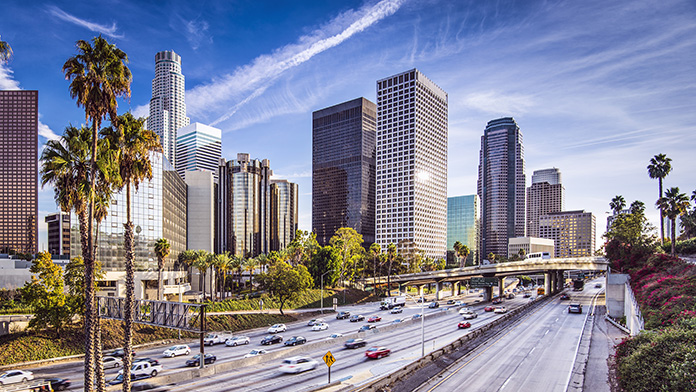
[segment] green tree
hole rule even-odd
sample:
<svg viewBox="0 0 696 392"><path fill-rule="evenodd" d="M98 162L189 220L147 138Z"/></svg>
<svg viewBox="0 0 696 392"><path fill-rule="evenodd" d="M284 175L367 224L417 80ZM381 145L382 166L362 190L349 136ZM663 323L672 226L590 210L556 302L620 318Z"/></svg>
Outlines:
<svg viewBox="0 0 696 392"><path fill-rule="evenodd" d="M81 39L76 43L78 54L70 58L64 63L62 70L67 80L70 80L69 90L71 98L76 99L77 105L85 108L85 120L92 123L91 171L88 204L87 254L83 253L85 265L85 277L88 283L85 287L89 291L86 295L85 334L86 338L84 380L85 390L91 392L94 388L94 379L96 350L102 350L94 345L98 338L93 331L97 318L95 303L95 293L92 289L94 280L93 228L95 191L96 191L98 134L102 120L109 116L113 125L117 123L117 98L130 96L131 73L126 65L128 58L126 54L100 36L92 39L93 45ZM124 391L130 391L130 377L124 377ZM98 382L99 391L104 389L103 382ZM128 355L126 362L131 363ZM124 371L129 375L129 368Z"/></svg>
<svg viewBox="0 0 696 392"><path fill-rule="evenodd" d="M257 279L264 288L270 292L272 296L280 302L280 313L284 316L283 307L287 301L296 297L314 285L313 280L306 267L300 264L293 267L286 263L281 261L270 267L267 273L259 274Z"/></svg>
<svg viewBox="0 0 696 392"><path fill-rule="evenodd" d="M242 268L245 272L249 273L250 279L249 283L250 291L251 292L253 292L253 275L254 271L258 266L259 265L257 259L255 258L250 257L250 258L245 259L242 264Z"/></svg>
<svg viewBox="0 0 696 392"><path fill-rule="evenodd" d="M379 244L373 242L370 246L369 251L368 251L373 260L373 278L374 280L377 276L377 259L378 259L381 252L381 248Z"/></svg>
<svg viewBox="0 0 696 392"><path fill-rule="evenodd" d="M12 57L13 51L9 43L0 39L0 62L7 62Z"/></svg>
<svg viewBox="0 0 696 392"><path fill-rule="evenodd" d="M314 255L311 262L307 266L308 270L314 281L315 287L320 288L321 282L321 276L326 273L323 280L325 286L333 286L337 282L340 275L341 256L339 250L329 245L320 248Z"/></svg>
<svg viewBox="0 0 696 392"><path fill-rule="evenodd" d="M390 242L387 247L388 268L387 279L387 296L391 296L391 281L392 265L395 258L397 254L396 245Z"/></svg>
<svg viewBox="0 0 696 392"><path fill-rule="evenodd" d="M286 256L285 260L290 260L292 264L306 263L311 259L313 254L319 247L318 243L316 240L316 234L307 231L297 230L295 236L286 249Z"/></svg>
<svg viewBox="0 0 696 392"><path fill-rule="evenodd" d="M64 290L64 282L61 268L52 262L50 253L41 251L33 262L30 272L39 276L32 276L31 282L27 282L21 290L24 301L31 305L34 310L34 316L29 323L29 327L39 330L51 327L58 337L66 325L70 324L73 313Z"/></svg>
<svg viewBox="0 0 696 392"><path fill-rule="evenodd" d="M615 215L619 215L626 205L625 199L621 195L617 195L612 199L610 203L610 207Z"/></svg>
<svg viewBox="0 0 696 392"><path fill-rule="evenodd" d="M687 213L690 204L689 200L685 193L680 193L678 187L672 187L665 192L665 196L658 199L656 204L671 221L671 256L675 258L676 230L676 218Z"/></svg>
<svg viewBox="0 0 696 392"><path fill-rule="evenodd" d="M218 272L218 280L221 280L221 285L220 292L223 299L225 298L226 288L226 278L229 270L233 268L233 264L229 252L225 252L220 254L215 255L214 260L214 265Z"/></svg>
<svg viewBox="0 0 696 392"><path fill-rule="evenodd" d="M649 177L652 179L658 179L659 191L659 199L663 197L663 179L672 171L671 163L671 159L664 154L659 154L650 159L650 163L647 167ZM660 208L660 244L664 245L664 212L662 208Z"/></svg>
<svg viewBox="0 0 696 392"><path fill-rule="evenodd" d="M66 266L63 277L64 283L67 288L68 301L73 312L84 317L85 313L85 287L84 260L80 255L71 259ZM102 270L101 263L96 261L94 265L95 282L94 283L94 290L97 291L97 281L102 280L105 274Z"/></svg>
<svg viewBox="0 0 696 392"><path fill-rule="evenodd" d="M634 267L644 258L655 251L655 238L653 234L654 228L648 221L644 214L644 209L639 208L641 202L632 202L632 207L627 214L619 214L612 221L610 228L604 236L607 241L604 245L606 256L612 263L612 268L618 271L626 272L626 270Z"/></svg>
<svg viewBox="0 0 696 392"><path fill-rule="evenodd" d="M330 245L337 249L341 258L341 264L340 269L343 280L351 280L355 274L355 260L360 257L364 251L364 248L362 247L363 239L361 234L357 233L355 229L348 227L343 227L338 229L329 241Z"/></svg>
<svg viewBox="0 0 696 392"><path fill-rule="evenodd" d="M171 247L167 239L163 238L159 238L155 243L154 250L158 260L158 300L163 300L163 276L164 263L165 259L170 255Z"/></svg>

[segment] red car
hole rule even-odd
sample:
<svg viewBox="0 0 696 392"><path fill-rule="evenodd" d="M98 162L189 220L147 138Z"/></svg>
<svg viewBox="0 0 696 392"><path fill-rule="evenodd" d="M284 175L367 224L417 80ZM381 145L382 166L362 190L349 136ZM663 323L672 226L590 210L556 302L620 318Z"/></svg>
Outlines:
<svg viewBox="0 0 696 392"><path fill-rule="evenodd" d="M467 322L461 322L458 324L458 328L461 329L469 328L471 327L471 323Z"/></svg>
<svg viewBox="0 0 696 392"><path fill-rule="evenodd" d="M371 323L372 322L377 322L381 321L381 317L380 317L376 315L372 315L367 321Z"/></svg>
<svg viewBox="0 0 696 392"><path fill-rule="evenodd" d="M485 313L486 312L490 312L494 310L494 307L492 306L488 306L484 308Z"/></svg>
<svg viewBox="0 0 696 392"><path fill-rule="evenodd" d="M390 351L388 348L384 347L371 347L365 352L365 356L369 358L376 359L382 358L390 355Z"/></svg>

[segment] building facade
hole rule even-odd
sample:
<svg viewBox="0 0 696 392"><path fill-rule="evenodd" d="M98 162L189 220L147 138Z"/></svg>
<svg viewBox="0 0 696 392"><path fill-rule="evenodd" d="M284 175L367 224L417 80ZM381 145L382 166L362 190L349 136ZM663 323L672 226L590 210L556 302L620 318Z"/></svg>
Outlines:
<svg viewBox="0 0 696 392"><path fill-rule="evenodd" d="M293 239L298 228L298 184L290 182L286 180L271 180L270 190L271 196L271 251L277 251L285 249Z"/></svg>
<svg viewBox="0 0 696 392"><path fill-rule="evenodd" d="M466 196L449 197L447 200L447 251L454 251L454 243L458 241L469 248L470 252L466 260L466 265L471 265L478 264L479 259L480 209L480 205L478 195L464 195Z"/></svg>
<svg viewBox="0 0 696 392"><path fill-rule="evenodd" d="M384 251L391 242L402 249L409 248L421 250L429 257L442 258L446 256L447 240L447 151L448 129L448 94L415 68L377 81L376 199L376 241Z"/></svg>
<svg viewBox="0 0 696 392"><path fill-rule="evenodd" d="M508 244L508 250L507 257L512 258L520 255L520 250L523 250L525 256L531 253L542 252L548 252L551 258L555 257L555 245L553 239L532 237L524 237L510 238Z"/></svg>
<svg viewBox="0 0 696 392"><path fill-rule="evenodd" d="M185 126L177 130L176 147L176 157L177 161L175 166L178 173L183 179L185 171L190 171L205 170L213 173L214 182L218 183L218 165L222 154L221 139L221 130L219 129L195 122L195 123Z"/></svg>
<svg viewBox="0 0 696 392"><path fill-rule="evenodd" d="M147 120L147 128L155 132L159 135L164 155L171 164L176 165L176 135L179 128L189 125L190 119L186 116L185 93L185 79L181 67L181 57L173 51L161 51L155 55L155 77L152 82L152 96L149 109L149 116Z"/></svg>
<svg viewBox="0 0 696 392"><path fill-rule="evenodd" d="M549 213L540 217L540 237L545 238L553 239L555 246L555 256L560 258L573 257L593 256L595 249L595 242L596 224L595 217L592 213L581 210L574 211L565 211L553 213Z"/></svg>
<svg viewBox="0 0 696 392"><path fill-rule="evenodd" d="M47 225L47 230L48 236L47 241L48 251L52 256L53 259L62 258L69 258L70 254L70 214L68 213L59 212L54 214L50 214L45 217L45 221Z"/></svg>
<svg viewBox="0 0 696 392"><path fill-rule="evenodd" d="M10 91L0 91L0 253L11 253L15 252L33 254L38 253L38 90L12 90Z"/></svg>
<svg viewBox="0 0 696 392"><path fill-rule="evenodd" d="M534 171L532 178L532 185L527 188L527 235L533 237L539 237L539 217L551 212L559 212L564 210L565 192L564 188L561 182L561 173L557 168L547 169Z"/></svg>
<svg viewBox="0 0 696 392"><path fill-rule="evenodd" d="M482 208L481 243L481 249L482 259L486 259L490 253L497 255L505 255L508 251L508 238L524 237L526 228L525 197L525 166L522 134L518 125L512 117L506 117L489 121L484 131L481 141L480 160L478 170L478 182L477 186Z"/></svg>
<svg viewBox="0 0 696 392"><path fill-rule="evenodd" d="M366 246L374 242L375 238L375 179L376 105L365 98L360 98L313 112L312 137L312 229L319 244L325 246L340 227L351 227L362 235Z"/></svg>
<svg viewBox="0 0 696 392"><path fill-rule="evenodd" d="M215 208L215 187L213 173L207 170L198 170L184 172L184 180L187 186L187 249L198 250L204 250L210 252L214 252Z"/></svg>

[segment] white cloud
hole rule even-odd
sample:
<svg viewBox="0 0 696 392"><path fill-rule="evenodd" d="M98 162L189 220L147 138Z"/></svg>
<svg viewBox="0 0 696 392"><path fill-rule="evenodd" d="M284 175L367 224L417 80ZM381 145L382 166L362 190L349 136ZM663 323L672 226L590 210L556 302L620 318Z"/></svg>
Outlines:
<svg viewBox="0 0 696 392"><path fill-rule="evenodd" d="M132 113L134 117L138 118L142 117L145 118L149 117L149 104L143 104L145 105L140 105L135 107L135 109L132 109Z"/></svg>
<svg viewBox="0 0 696 392"><path fill-rule="evenodd" d="M311 178L312 176L312 172L310 171L305 171L301 172L294 172L290 174L284 174L276 173L275 172L271 179L287 179L287 180L303 178Z"/></svg>
<svg viewBox="0 0 696 392"><path fill-rule="evenodd" d="M55 140L59 139L59 136L45 124L40 121L39 120L38 127L38 132L39 136L42 136L48 139Z"/></svg>
<svg viewBox="0 0 696 392"><path fill-rule="evenodd" d="M495 91L488 91L486 92L479 92L468 94L461 102L462 105L486 113L491 113L497 115L523 114L527 112L536 105L533 98L530 95L502 93Z"/></svg>
<svg viewBox="0 0 696 392"><path fill-rule="evenodd" d="M185 28L185 35L189 43L194 50L198 49L203 41L212 42L212 37L208 36L209 25L206 21L202 20L195 19L188 21L183 21Z"/></svg>
<svg viewBox="0 0 696 392"><path fill-rule="evenodd" d="M60 19L85 28L92 31L114 38L123 38L123 34L117 34L117 27L115 22L110 26L103 25L81 19L69 14L55 6L48 6L48 12L54 16Z"/></svg>
<svg viewBox="0 0 696 392"><path fill-rule="evenodd" d="M17 90L21 89L19 84L20 83L13 79L12 74L13 76L13 71L1 62L0 63L0 90Z"/></svg>

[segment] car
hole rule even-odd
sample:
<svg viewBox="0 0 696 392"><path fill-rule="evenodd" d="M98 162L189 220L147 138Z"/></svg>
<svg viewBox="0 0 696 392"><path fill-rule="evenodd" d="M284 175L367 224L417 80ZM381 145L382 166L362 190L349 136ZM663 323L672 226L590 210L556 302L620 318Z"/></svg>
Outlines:
<svg viewBox="0 0 696 392"><path fill-rule="evenodd" d="M377 322L381 321L381 317L376 315L374 315L367 319L367 321L368 323Z"/></svg>
<svg viewBox="0 0 696 392"><path fill-rule="evenodd" d="M422 317L423 316L419 313L414 314L412 316L412 320L415 320Z"/></svg>
<svg viewBox="0 0 696 392"><path fill-rule="evenodd" d="M294 336L292 337L286 341L284 343L285 346L293 346L306 343L307 339L301 336Z"/></svg>
<svg viewBox="0 0 696 392"><path fill-rule="evenodd" d="M255 349L253 350L252 350L244 356L244 358L248 358L257 356L267 354L267 351L263 349Z"/></svg>
<svg viewBox="0 0 696 392"><path fill-rule="evenodd" d="M106 355L114 357L123 358L125 355L125 351L122 349L117 349L110 353ZM134 356L136 356L136 354L134 350L133 350L131 355Z"/></svg>
<svg viewBox="0 0 696 392"><path fill-rule="evenodd" d="M423 297L421 297L417 299L417 303L422 303L426 302L425 298Z"/></svg>
<svg viewBox="0 0 696 392"><path fill-rule="evenodd" d="M0 385L5 385L23 382L29 381L34 379L33 373L29 371L19 370L10 370L0 374Z"/></svg>
<svg viewBox="0 0 696 392"><path fill-rule="evenodd" d="M314 319L310 320L307 324L307 326L314 326L316 324L324 323L324 319L320 318L316 319Z"/></svg>
<svg viewBox="0 0 696 392"><path fill-rule="evenodd" d="M347 340L344 344L344 347L348 349L354 349L362 347L365 347L367 342L364 339L360 338L353 338L355 339L351 339Z"/></svg>
<svg viewBox="0 0 696 392"><path fill-rule="evenodd" d="M200 354L197 354L190 359L186 361L186 366L188 367L192 367L199 366L200 364ZM204 364L210 364L214 363L217 359L215 355L206 353L204 359Z"/></svg>
<svg viewBox="0 0 696 392"><path fill-rule="evenodd" d="M459 312L460 315L465 315L463 314L468 313L472 312L472 309L468 307L464 307L460 309Z"/></svg>
<svg viewBox="0 0 696 392"><path fill-rule="evenodd" d="M278 343L281 343L283 340L282 336L278 335L269 335L265 337L264 337L261 342L262 345L266 345Z"/></svg>
<svg viewBox="0 0 696 392"><path fill-rule="evenodd" d="M108 382L109 385L113 385L122 384L123 382L123 374L124 373L120 372L119 373L115 378ZM149 375L137 374L131 374L131 381L135 381L145 379L150 377Z"/></svg>
<svg viewBox="0 0 696 392"><path fill-rule="evenodd" d="M343 334L339 333L334 333L330 335L329 338L335 339L336 338L343 337Z"/></svg>
<svg viewBox="0 0 696 392"><path fill-rule="evenodd" d="M385 347L375 347L377 346L369 348L365 353L365 356L372 359L377 359L391 355L390 354L390 349L389 349Z"/></svg>
<svg viewBox="0 0 696 392"><path fill-rule="evenodd" d="M140 360L142 361L137 361L132 365L130 370L131 376L146 378L150 377L154 377L163 370L162 365L157 364L153 364L147 360ZM124 370L120 370L118 374L123 374Z"/></svg>
<svg viewBox="0 0 696 392"><path fill-rule="evenodd" d="M503 314L501 313L506 313L507 311L506 307L502 306L497 306L493 311L494 313Z"/></svg>
<svg viewBox="0 0 696 392"><path fill-rule="evenodd" d="M439 303L435 301L431 302L428 306L430 308L437 308L439 307Z"/></svg>
<svg viewBox="0 0 696 392"><path fill-rule="evenodd" d="M353 315L352 317L351 315L349 321L351 322L355 322L362 321L366 318L362 315Z"/></svg>
<svg viewBox="0 0 696 392"><path fill-rule="evenodd" d="M602 284L600 283L596 283L594 287L597 288L601 288L602 286Z"/></svg>
<svg viewBox="0 0 696 392"><path fill-rule="evenodd" d="M565 293L560 296L560 300L570 300L570 296L567 294Z"/></svg>
<svg viewBox="0 0 696 392"><path fill-rule="evenodd" d="M493 298L491 302L493 304L501 304L503 301L501 297L496 296L496 297Z"/></svg>
<svg viewBox="0 0 696 392"><path fill-rule="evenodd" d="M494 307L492 306L486 306L484 309L485 312L492 312L494 309Z"/></svg>
<svg viewBox="0 0 696 392"><path fill-rule="evenodd" d="M146 362L150 363L150 365L154 366L159 365L159 361L156 359L146 357L144 358L135 359L133 362L133 363Z"/></svg>
<svg viewBox="0 0 696 392"><path fill-rule="evenodd" d="M392 319L392 324L398 324L402 322L403 320L398 318L393 320Z"/></svg>
<svg viewBox="0 0 696 392"><path fill-rule="evenodd" d="M55 391L60 391L65 390L69 388L71 384L69 380L68 379L54 378L49 378L45 379L45 381L50 383L51 384L51 388Z"/></svg>
<svg viewBox="0 0 696 392"><path fill-rule="evenodd" d="M454 304L454 306L465 306L468 304L464 301L463 301L459 300L461 301L456 301Z"/></svg>
<svg viewBox="0 0 696 392"><path fill-rule="evenodd" d="M483 297L484 296L483 293L479 293L478 297Z"/></svg>
<svg viewBox="0 0 696 392"><path fill-rule="evenodd" d="M525 292L523 296L524 298L528 298L532 297L532 294L529 292Z"/></svg>
<svg viewBox="0 0 696 392"><path fill-rule="evenodd" d="M250 341L249 337L245 336L237 336L228 339L225 341L225 345L229 347L235 347L239 345L246 345L250 343Z"/></svg>
<svg viewBox="0 0 696 392"><path fill-rule="evenodd" d="M577 303L571 303L568 308L568 312L571 313L582 313L582 305Z"/></svg>
<svg viewBox="0 0 696 392"><path fill-rule="evenodd" d="M336 316L336 319L345 319L350 317L350 312L348 311L339 311Z"/></svg>
<svg viewBox="0 0 696 392"><path fill-rule="evenodd" d="M447 305L452 305L456 302L452 299L451 299L447 301Z"/></svg>
<svg viewBox="0 0 696 392"><path fill-rule="evenodd" d="M459 329L464 329L472 327L470 322L461 322L457 324Z"/></svg>
<svg viewBox="0 0 696 392"><path fill-rule="evenodd" d="M370 330L377 328L373 325L368 324L366 325L361 326L358 332L366 332Z"/></svg>
<svg viewBox="0 0 696 392"><path fill-rule="evenodd" d="M318 323L312 326L311 330L314 331L318 331L327 330L329 327L330 326L326 323L321 322L323 323Z"/></svg>
<svg viewBox="0 0 696 392"><path fill-rule="evenodd" d="M516 297L514 293L510 293L507 295L507 299L514 299Z"/></svg>
<svg viewBox="0 0 696 392"><path fill-rule="evenodd" d="M105 369L110 368L118 368L122 366L123 362L122 358L109 356L105 356L104 358L103 356L103 366Z"/></svg>
<svg viewBox="0 0 696 392"><path fill-rule="evenodd" d="M478 314L473 311L468 311L470 312L466 312L460 315L464 316L463 317L463 319L473 319L478 317Z"/></svg>
<svg viewBox="0 0 696 392"><path fill-rule="evenodd" d="M317 361L308 357L304 356L297 356L283 360L282 364L280 365L279 370L284 373L298 373L306 371L315 369L319 363Z"/></svg>
<svg viewBox="0 0 696 392"><path fill-rule="evenodd" d="M189 346L184 344L185 345L176 345L171 347L167 349L163 352L164 357L173 357L181 355L189 355L191 351L190 347Z"/></svg>
<svg viewBox="0 0 696 392"><path fill-rule="evenodd" d="M398 306L391 309L390 312L392 314L402 313L403 312L403 308L400 306Z"/></svg>
<svg viewBox="0 0 696 392"><path fill-rule="evenodd" d="M285 332L287 328L285 324L275 324L268 329L267 332L271 334L275 334L281 332Z"/></svg>

